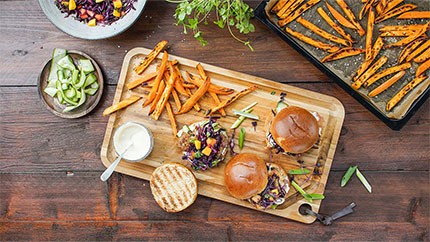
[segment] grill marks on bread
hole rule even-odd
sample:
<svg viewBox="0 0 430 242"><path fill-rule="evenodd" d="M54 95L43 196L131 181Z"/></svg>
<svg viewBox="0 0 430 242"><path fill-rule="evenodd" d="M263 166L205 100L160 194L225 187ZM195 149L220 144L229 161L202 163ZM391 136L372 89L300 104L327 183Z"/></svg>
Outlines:
<svg viewBox="0 0 430 242"><path fill-rule="evenodd" d="M193 174L189 169L182 165L177 163L169 163L157 168L152 175L150 181L151 190L154 198L161 208L168 212L179 212L190 206L195 200L197 196L197 182Z"/></svg>

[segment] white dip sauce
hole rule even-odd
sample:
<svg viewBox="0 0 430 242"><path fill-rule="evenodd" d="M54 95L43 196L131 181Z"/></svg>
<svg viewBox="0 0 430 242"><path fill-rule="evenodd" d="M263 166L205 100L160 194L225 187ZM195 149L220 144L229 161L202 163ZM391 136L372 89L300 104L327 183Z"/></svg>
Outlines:
<svg viewBox="0 0 430 242"><path fill-rule="evenodd" d="M114 136L114 143L115 149L118 154L121 154L129 147L127 151L124 154L123 158L130 161L136 161L144 159L152 150L153 143L152 136L149 130L142 126L138 124L130 122L124 124L118 128Z"/></svg>

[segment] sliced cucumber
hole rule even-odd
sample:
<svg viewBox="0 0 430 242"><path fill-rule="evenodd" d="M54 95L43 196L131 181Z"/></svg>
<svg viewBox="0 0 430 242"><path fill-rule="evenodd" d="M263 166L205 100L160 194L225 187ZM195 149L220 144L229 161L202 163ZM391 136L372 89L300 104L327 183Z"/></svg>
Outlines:
<svg viewBox="0 0 430 242"><path fill-rule="evenodd" d="M87 87L92 84L96 82L97 82L97 78L95 74L93 73L91 73L87 76L84 87Z"/></svg>
<svg viewBox="0 0 430 242"><path fill-rule="evenodd" d="M94 71L94 67L91 62L90 60L86 59L80 59L79 61L79 65L80 69L84 71L86 73L90 73Z"/></svg>
<svg viewBox="0 0 430 242"><path fill-rule="evenodd" d="M78 83L76 83L76 87L80 88L83 87L86 81L86 76L84 72L84 71L81 70L80 73L80 79Z"/></svg>
<svg viewBox="0 0 430 242"><path fill-rule="evenodd" d="M88 88L84 90L85 93L92 96L95 95L95 94L98 90L98 88Z"/></svg>
<svg viewBox="0 0 430 242"><path fill-rule="evenodd" d="M47 87L56 88L56 84L57 80L50 80L48 83Z"/></svg>
<svg viewBox="0 0 430 242"><path fill-rule="evenodd" d="M72 71L76 69L76 68L71 57L68 55L65 56L58 61L58 65L62 68Z"/></svg>
<svg viewBox="0 0 430 242"><path fill-rule="evenodd" d="M65 49L54 49L52 56L50 71L47 85L44 91L46 93L53 98L56 97L59 103L67 106L62 112L69 112L77 108L86 102L88 95L95 95L99 88L97 77L94 73L94 67L91 61L86 59L80 59L75 62L79 65L76 66L74 61Z"/></svg>
<svg viewBox="0 0 430 242"><path fill-rule="evenodd" d="M72 84L76 84L78 81L79 74L79 70L74 70L72 74L71 82Z"/></svg>
<svg viewBox="0 0 430 242"><path fill-rule="evenodd" d="M64 104L65 102L61 91L57 89L57 95L58 101L60 104Z"/></svg>
<svg viewBox="0 0 430 242"><path fill-rule="evenodd" d="M74 88L70 88L66 90L65 95L67 97L73 100L76 96L76 90Z"/></svg>
<svg viewBox="0 0 430 242"><path fill-rule="evenodd" d="M48 94L50 96L54 98L55 97L57 93L57 89L53 87L46 87L44 90L44 92Z"/></svg>
<svg viewBox="0 0 430 242"><path fill-rule="evenodd" d="M59 69L57 71L57 79L61 81L65 79L66 79L64 74L63 70Z"/></svg>
<svg viewBox="0 0 430 242"><path fill-rule="evenodd" d="M98 89L99 85L98 82L94 82L94 83L90 85L90 88L93 88Z"/></svg>
<svg viewBox="0 0 430 242"><path fill-rule="evenodd" d="M55 48L52 55L50 71L48 79L49 81L54 80L57 78L58 63L58 59L59 60L65 56L66 56L67 52L66 50L58 48Z"/></svg>
<svg viewBox="0 0 430 242"><path fill-rule="evenodd" d="M78 103L77 104L73 106L69 106L64 109L63 112L69 112L79 107L83 104L85 103L86 99L86 95L83 88L82 90L81 88L81 97Z"/></svg>

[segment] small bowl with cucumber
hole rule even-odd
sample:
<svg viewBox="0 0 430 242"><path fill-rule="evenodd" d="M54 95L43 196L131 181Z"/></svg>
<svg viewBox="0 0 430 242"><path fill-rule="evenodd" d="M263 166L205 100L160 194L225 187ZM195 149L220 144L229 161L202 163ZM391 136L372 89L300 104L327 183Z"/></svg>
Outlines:
<svg viewBox="0 0 430 242"><path fill-rule="evenodd" d="M98 65L91 57L84 53L72 50L67 50L56 48L53 52L51 60L48 61L39 75L38 84L38 89L39 95L47 109L56 115L63 118L79 118L91 112L97 105L102 95L103 89L103 75Z"/></svg>

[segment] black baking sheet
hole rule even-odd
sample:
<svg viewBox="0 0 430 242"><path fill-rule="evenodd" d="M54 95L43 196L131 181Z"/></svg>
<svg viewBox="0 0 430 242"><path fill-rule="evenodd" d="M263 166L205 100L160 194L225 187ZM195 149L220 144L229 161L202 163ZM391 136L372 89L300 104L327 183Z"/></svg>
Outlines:
<svg viewBox="0 0 430 242"><path fill-rule="evenodd" d="M266 13L265 8L269 1L262 1L255 10L255 17L271 29L285 41L309 60L318 68L325 73L352 96L380 119L393 130L400 130L428 98L430 93L430 88L420 88L422 93L415 93L416 98L407 100L409 104L400 102L398 105L408 105L406 110L399 114L395 115L389 112L385 112L381 107L387 98L387 96L392 96L405 84L412 79L412 72L405 76L403 81L394 88L383 95L370 100L362 91L355 91L350 85L350 78L353 73L358 67L361 62L360 59L353 61L347 58L343 62L326 64L318 60L326 53L319 53L314 47L309 46L290 36L282 29L270 20ZM314 8L314 12L307 11L307 18L313 18L312 14L317 14ZM300 27L298 23L292 23L295 30ZM423 4L430 3L428 0L425 0L419 4ZM324 30L324 23L318 21L318 25L322 25ZM343 72L339 70L348 69L350 70ZM367 28L361 21L363 28ZM390 26L390 21L385 24ZM310 32L304 32L305 36ZM331 4L336 6L336 3ZM362 42L364 38L360 40Z"/></svg>

